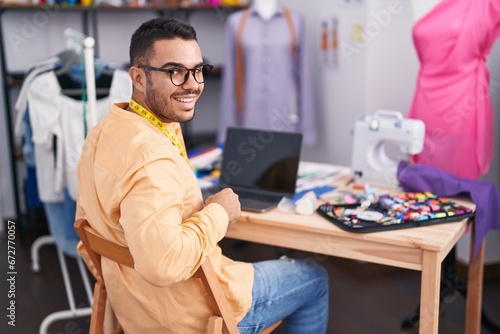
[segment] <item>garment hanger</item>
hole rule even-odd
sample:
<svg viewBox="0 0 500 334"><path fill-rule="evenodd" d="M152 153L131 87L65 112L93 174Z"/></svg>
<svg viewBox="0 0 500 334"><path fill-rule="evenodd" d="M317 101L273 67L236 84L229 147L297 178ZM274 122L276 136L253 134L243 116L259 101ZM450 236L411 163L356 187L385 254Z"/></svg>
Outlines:
<svg viewBox="0 0 500 334"><path fill-rule="evenodd" d="M58 54L59 61L63 65L55 70L54 69L54 73L58 76L68 73L70 70L76 66L81 66L81 55L79 55L73 50L65 50Z"/></svg>
<svg viewBox="0 0 500 334"><path fill-rule="evenodd" d="M115 70L119 69L118 68L118 67L111 64L109 64L97 58L96 59L95 63L94 61L94 66L96 71L103 75L111 76L111 78L114 74Z"/></svg>
<svg viewBox="0 0 500 334"><path fill-rule="evenodd" d="M81 99L86 92L84 92L85 85L81 83L85 80L83 53L83 45L87 36L77 31L70 29L65 29L66 43L66 49L58 54L62 66L54 71L60 84L63 88L61 93L74 99ZM96 59L93 63L94 70L98 73L94 76L95 88L95 93L98 98L102 98L108 96L115 69L112 65L107 64L100 60ZM81 80L75 80L74 77L69 75L71 71L75 71L82 70Z"/></svg>

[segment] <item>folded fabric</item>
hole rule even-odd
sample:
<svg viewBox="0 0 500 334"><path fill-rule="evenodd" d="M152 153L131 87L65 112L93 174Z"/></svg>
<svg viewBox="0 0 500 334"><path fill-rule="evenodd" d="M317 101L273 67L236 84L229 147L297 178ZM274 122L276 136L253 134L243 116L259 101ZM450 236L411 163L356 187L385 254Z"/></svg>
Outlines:
<svg viewBox="0 0 500 334"><path fill-rule="evenodd" d="M475 257L480 247L489 230L500 230L500 194L496 186L490 182L466 179L458 177L428 165L420 164L412 164L406 161L401 161L398 166L397 177L404 191L411 192L417 191L421 192L428 191L434 193L439 196L448 196L466 195L476 204L474 249L473 256Z"/></svg>

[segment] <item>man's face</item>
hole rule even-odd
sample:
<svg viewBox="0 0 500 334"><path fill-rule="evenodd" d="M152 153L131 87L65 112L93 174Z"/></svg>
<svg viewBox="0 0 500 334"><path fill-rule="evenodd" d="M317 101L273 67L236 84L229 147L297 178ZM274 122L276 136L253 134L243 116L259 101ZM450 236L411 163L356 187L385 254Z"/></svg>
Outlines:
<svg viewBox="0 0 500 334"><path fill-rule="evenodd" d="M188 80L180 86L176 86L172 83L169 73L147 70L146 71L147 84L145 92L145 101L150 110L156 114L162 122L185 122L189 121L194 117L195 109L195 105L204 88L204 84L197 83L190 71ZM177 66L183 66L189 69L193 68L203 63L201 51L197 42L193 40L188 41L178 38L171 40L164 40L156 41L154 47L155 52L153 56L150 60L148 66L166 69L171 69Z"/></svg>

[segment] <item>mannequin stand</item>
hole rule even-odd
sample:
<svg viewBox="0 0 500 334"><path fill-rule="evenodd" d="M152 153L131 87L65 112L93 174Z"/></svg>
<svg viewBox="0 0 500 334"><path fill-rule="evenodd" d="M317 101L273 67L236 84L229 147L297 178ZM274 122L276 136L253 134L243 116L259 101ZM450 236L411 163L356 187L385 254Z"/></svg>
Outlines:
<svg viewBox="0 0 500 334"><path fill-rule="evenodd" d="M458 293L464 297L465 300L467 293L467 283L456 275L455 267L456 261L456 247L454 247L443 262L443 272L441 282L440 297L441 305L443 305L443 301L446 301L448 297L452 297ZM409 314L403 321L401 325L402 328L412 328L418 325L420 313L420 303L414 311ZM481 322L484 327L493 333L500 333L500 325L494 323L487 315L483 309L481 313Z"/></svg>

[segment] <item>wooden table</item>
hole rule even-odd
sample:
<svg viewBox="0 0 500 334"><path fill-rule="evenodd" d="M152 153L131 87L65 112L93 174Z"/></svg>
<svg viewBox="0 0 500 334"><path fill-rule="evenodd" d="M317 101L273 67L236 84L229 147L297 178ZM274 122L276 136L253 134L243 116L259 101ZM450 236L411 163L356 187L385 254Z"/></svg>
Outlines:
<svg viewBox="0 0 500 334"><path fill-rule="evenodd" d="M441 263L464 233L468 225L467 220L430 226L372 233L353 233L342 230L317 214L305 216L283 213L276 209L265 213L242 212L242 216L236 224L232 224L225 235L230 238L294 249L327 255L421 271L421 291L419 333L438 333L441 272ZM482 298L484 247L484 241L480 253L470 262L469 269L466 314L466 333L480 333L480 321Z"/></svg>

